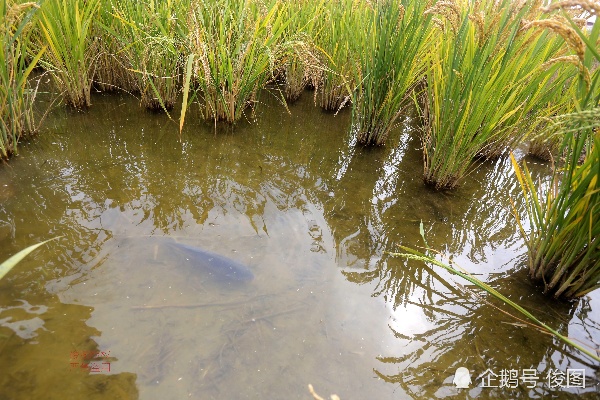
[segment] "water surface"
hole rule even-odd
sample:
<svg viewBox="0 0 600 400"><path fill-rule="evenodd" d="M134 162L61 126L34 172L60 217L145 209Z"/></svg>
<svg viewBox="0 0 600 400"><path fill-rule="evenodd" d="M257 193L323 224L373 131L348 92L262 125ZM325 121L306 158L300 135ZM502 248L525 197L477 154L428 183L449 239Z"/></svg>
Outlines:
<svg viewBox="0 0 600 400"><path fill-rule="evenodd" d="M357 148L346 132L351 119L348 109L334 115L315 108L309 91L286 113L275 97L265 92L255 120L243 121L234 128L195 121L192 113L180 141L177 124L163 115L144 112L133 98L119 95L96 95L91 109L84 114L60 109L49 115L43 135L22 147L20 155L0 168L0 260L27 246L60 234L65 237L39 249L0 281L0 398L21 399L108 398L175 399L310 398L306 387L310 382L323 397L336 392L342 399L539 398L551 396L561 399L598 396L598 367L579 353L499 312L488 298L467 295L448 273L388 255L400 244L420 246L419 225L423 221L429 245L448 254L463 267L487 281L562 332L587 343L600 339L599 294L595 292L578 303L564 304L547 299L527 280L525 251L510 212L509 197L519 200L517 183L506 160L481 164L455 192L432 192L422 182L422 158L415 117L408 117L398 125L385 148ZM189 263L189 258L160 244L167 238L216 253L249 267L255 279L233 285L214 279ZM482 388L476 377L486 371L535 369L540 383L532 390L522 383L516 388ZM586 375L586 388L550 388L545 379L548 373L582 368ZM472 371L471 389L456 389L452 383L454 371L462 365ZM537 176L547 176L547 165L530 165Z"/></svg>

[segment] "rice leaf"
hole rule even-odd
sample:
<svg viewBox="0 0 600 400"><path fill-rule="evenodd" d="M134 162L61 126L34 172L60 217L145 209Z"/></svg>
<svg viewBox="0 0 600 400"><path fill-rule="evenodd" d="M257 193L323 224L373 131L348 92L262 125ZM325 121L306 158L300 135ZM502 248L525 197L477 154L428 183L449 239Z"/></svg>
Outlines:
<svg viewBox="0 0 600 400"><path fill-rule="evenodd" d="M51 241L61 238L62 236L57 237L53 238L28 247L20 251L6 260L0 264L0 279L2 279L8 272L28 255L36 249L41 246Z"/></svg>

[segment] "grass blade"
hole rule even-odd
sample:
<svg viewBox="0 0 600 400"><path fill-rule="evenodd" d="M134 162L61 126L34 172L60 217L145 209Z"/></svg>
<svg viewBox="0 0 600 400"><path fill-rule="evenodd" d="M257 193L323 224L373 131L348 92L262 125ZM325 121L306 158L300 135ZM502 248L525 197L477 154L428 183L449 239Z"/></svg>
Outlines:
<svg viewBox="0 0 600 400"><path fill-rule="evenodd" d="M61 238L62 236L57 237L53 238L28 247L20 251L6 260L0 264L0 279L2 279L8 272L28 255L36 249L41 246L51 241Z"/></svg>

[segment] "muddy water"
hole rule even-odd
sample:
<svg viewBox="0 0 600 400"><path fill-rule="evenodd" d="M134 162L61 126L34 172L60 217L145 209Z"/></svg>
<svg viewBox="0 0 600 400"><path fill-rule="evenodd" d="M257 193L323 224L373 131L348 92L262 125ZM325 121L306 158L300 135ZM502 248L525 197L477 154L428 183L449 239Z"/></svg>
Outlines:
<svg viewBox="0 0 600 400"><path fill-rule="evenodd" d="M96 95L92 109L84 114L57 109L45 123L45 134L22 148L19 156L0 168L0 260L27 246L60 234L64 237L37 250L0 281L0 399L178 399L309 398L307 386L310 382L323 397L336 392L342 399L537 398L595 398L598 394L598 367L576 351L498 311L494 303L462 292L460 283L441 271L388 255L399 244L420 245L419 224L423 220L429 244L451 255L461 266L489 282L564 333L587 343L600 340L600 294L593 293L577 304L558 304L545 298L526 279L524 249L509 211L509 197L519 198L517 184L506 160L483 165L452 193L434 193L421 184L422 158L413 119L402 120L386 148L362 149L347 138L348 110L333 116L314 107L309 92L286 112L273 96L264 93L256 123L243 122L234 129L189 120L180 142L176 124L164 116L141 111L134 98ZM255 279L238 283L209 274L195 258L164 244L168 239L216 253L249 267ZM519 371L516 388L482 387L480 375L487 370L498 375L505 371ZM585 371L585 387L562 387L547 380L576 369ZM456 368L468 367L473 383L469 389L457 389L452 383ZM524 369L538 377L534 389L522 379ZM542 179L548 168L531 166Z"/></svg>

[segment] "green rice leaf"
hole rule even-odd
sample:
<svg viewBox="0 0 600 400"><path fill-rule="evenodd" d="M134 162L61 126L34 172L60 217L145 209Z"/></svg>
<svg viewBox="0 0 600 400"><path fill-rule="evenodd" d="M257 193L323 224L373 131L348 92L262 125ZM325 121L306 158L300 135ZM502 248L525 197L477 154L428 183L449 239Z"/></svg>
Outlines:
<svg viewBox="0 0 600 400"><path fill-rule="evenodd" d="M39 247L51 241L61 238L62 236L56 237L34 245L28 247L20 251L2 263L0 265L0 279L2 279L8 272L28 255L33 251Z"/></svg>

